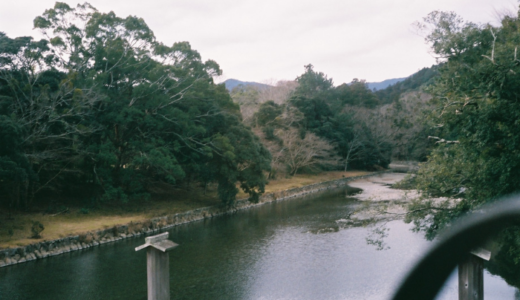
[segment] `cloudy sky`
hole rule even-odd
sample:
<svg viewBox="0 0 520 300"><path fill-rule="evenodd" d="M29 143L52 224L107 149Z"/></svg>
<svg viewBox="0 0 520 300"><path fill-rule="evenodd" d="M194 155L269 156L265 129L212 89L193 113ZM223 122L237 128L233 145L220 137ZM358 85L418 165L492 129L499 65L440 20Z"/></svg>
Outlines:
<svg viewBox="0 0 520 300"><path fill-rule="evenodd" d="M114 11L119 16L135 15L143 18L154 32L159 41L169 44L179 41L189 41L194 49L198 50L204 59L212 59L218 62L225 74L218 81L233 78L246 81L266 82L283 79L293 79L304 71L303 66L310 63L333 79L336 85L358 78L373 82L410 75L422 68L434 64L435 60L423 38L416 33L411 24L420 20L433 10L454 11L466 20L478 23L496 23L496 11L513 10L518 5L516 0L438 0L434 1L414 0L261 0L92 0L88 2L102 12ZM37 32L32 29L32 20L55 4L50 0L1 0L0 29L12 37L27 35L37 36ZM65 0L72 7L79 2Z"/></svg>

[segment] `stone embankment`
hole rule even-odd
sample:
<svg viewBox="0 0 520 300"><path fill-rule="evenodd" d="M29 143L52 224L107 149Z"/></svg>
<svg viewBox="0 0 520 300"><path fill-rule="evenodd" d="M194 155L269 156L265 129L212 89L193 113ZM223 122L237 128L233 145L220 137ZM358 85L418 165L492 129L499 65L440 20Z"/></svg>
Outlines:
<svg viewBox="0 0 520 300"><path fill-rule="evenodd" d="M177 225L235 212L235 211L252 207L275 201L283 200L297 197L325 190L337 188L346 185L349 181L369 177L386 171L377 172L362 176L350 177L314 184L282 191L264 194L260 198L258 203L254 203L250 202L246 199L236 200L234 207L218 206L214 206L202 208L182 213L155 218L142 222L116 226L112 228L90 232L76 236L72 236L50 241L45 241L18 248L10 248L0 250L0 267L16 264L57 255L65 253L94 247L128 238L156 233Z"/></svg>

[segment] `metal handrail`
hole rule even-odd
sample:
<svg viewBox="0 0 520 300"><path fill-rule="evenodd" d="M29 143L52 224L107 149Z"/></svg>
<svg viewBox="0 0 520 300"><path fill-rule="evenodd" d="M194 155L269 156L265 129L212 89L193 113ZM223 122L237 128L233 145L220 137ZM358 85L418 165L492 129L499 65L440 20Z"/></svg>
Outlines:
<svg viewBox="0 0 520 300"><path fill-rule="evenodd" d="M520 223L520 194L506 197L482 208L462 218L444 231L437 242L409 273L395 294L392 300L427 299L434 299L457 264L467 258L471 250L482 244L491 237L497 234L504 229Z"/></svg>

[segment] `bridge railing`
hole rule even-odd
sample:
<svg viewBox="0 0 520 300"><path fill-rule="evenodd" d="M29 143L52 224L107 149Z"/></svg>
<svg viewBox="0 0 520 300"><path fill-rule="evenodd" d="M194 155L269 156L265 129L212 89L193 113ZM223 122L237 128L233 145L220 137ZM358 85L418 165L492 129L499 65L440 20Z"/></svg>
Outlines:
<svg viewBox="0 0 520 300"><path fill-rule="evenodd" d="M453 270L459 263L467 263L475 249L508 227L519 224L520 216L520 195L514 195L498 201L462 218L449 228L419 262L415 265L397 290L392 299L399 300L419 299L423 300L434 299ZM470 291L467 286L461 286L459 281L459 300L474 299L483 299L483 291L481 286L475 285ZM476 259L476 264L480 263Z"/></svg>

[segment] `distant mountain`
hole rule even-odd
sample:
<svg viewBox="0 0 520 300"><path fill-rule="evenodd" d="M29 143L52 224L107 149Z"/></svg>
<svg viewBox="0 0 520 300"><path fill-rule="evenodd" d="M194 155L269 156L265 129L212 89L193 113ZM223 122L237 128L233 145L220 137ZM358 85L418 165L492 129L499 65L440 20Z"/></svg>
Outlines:
<svg viewBox="0 0 520 300"><path fill-rule="evenodd" d="M432 84L435 80L439 74L438 70L441 65L434 65L431 67L422 69L408 77L396 83L390 85L383 89L377 90L375 93L378 97L381 103L391 103L398 100L401 95L407 91L416 90L422 86Z"/></svg>
<svg viewBox="0 0 520 300"><path fill-rule="evenodd" d="M372 90L381 90L386 88L389 86L405 80L408 77L403 77L405 78L400 78L388 79L381 82L367 83L369 89Z"/></svg>
<svg viewBox="0 0 520 300"><path fill-rule="evenodd" d="M226 89L228 89L230 91L234 90L232 89L239 85L245 85L243 86L251 85L261 89L264 89L269 87L269 85L255 82L249 82L241 81L234 79L228 79L224 82Z"/></svg>

